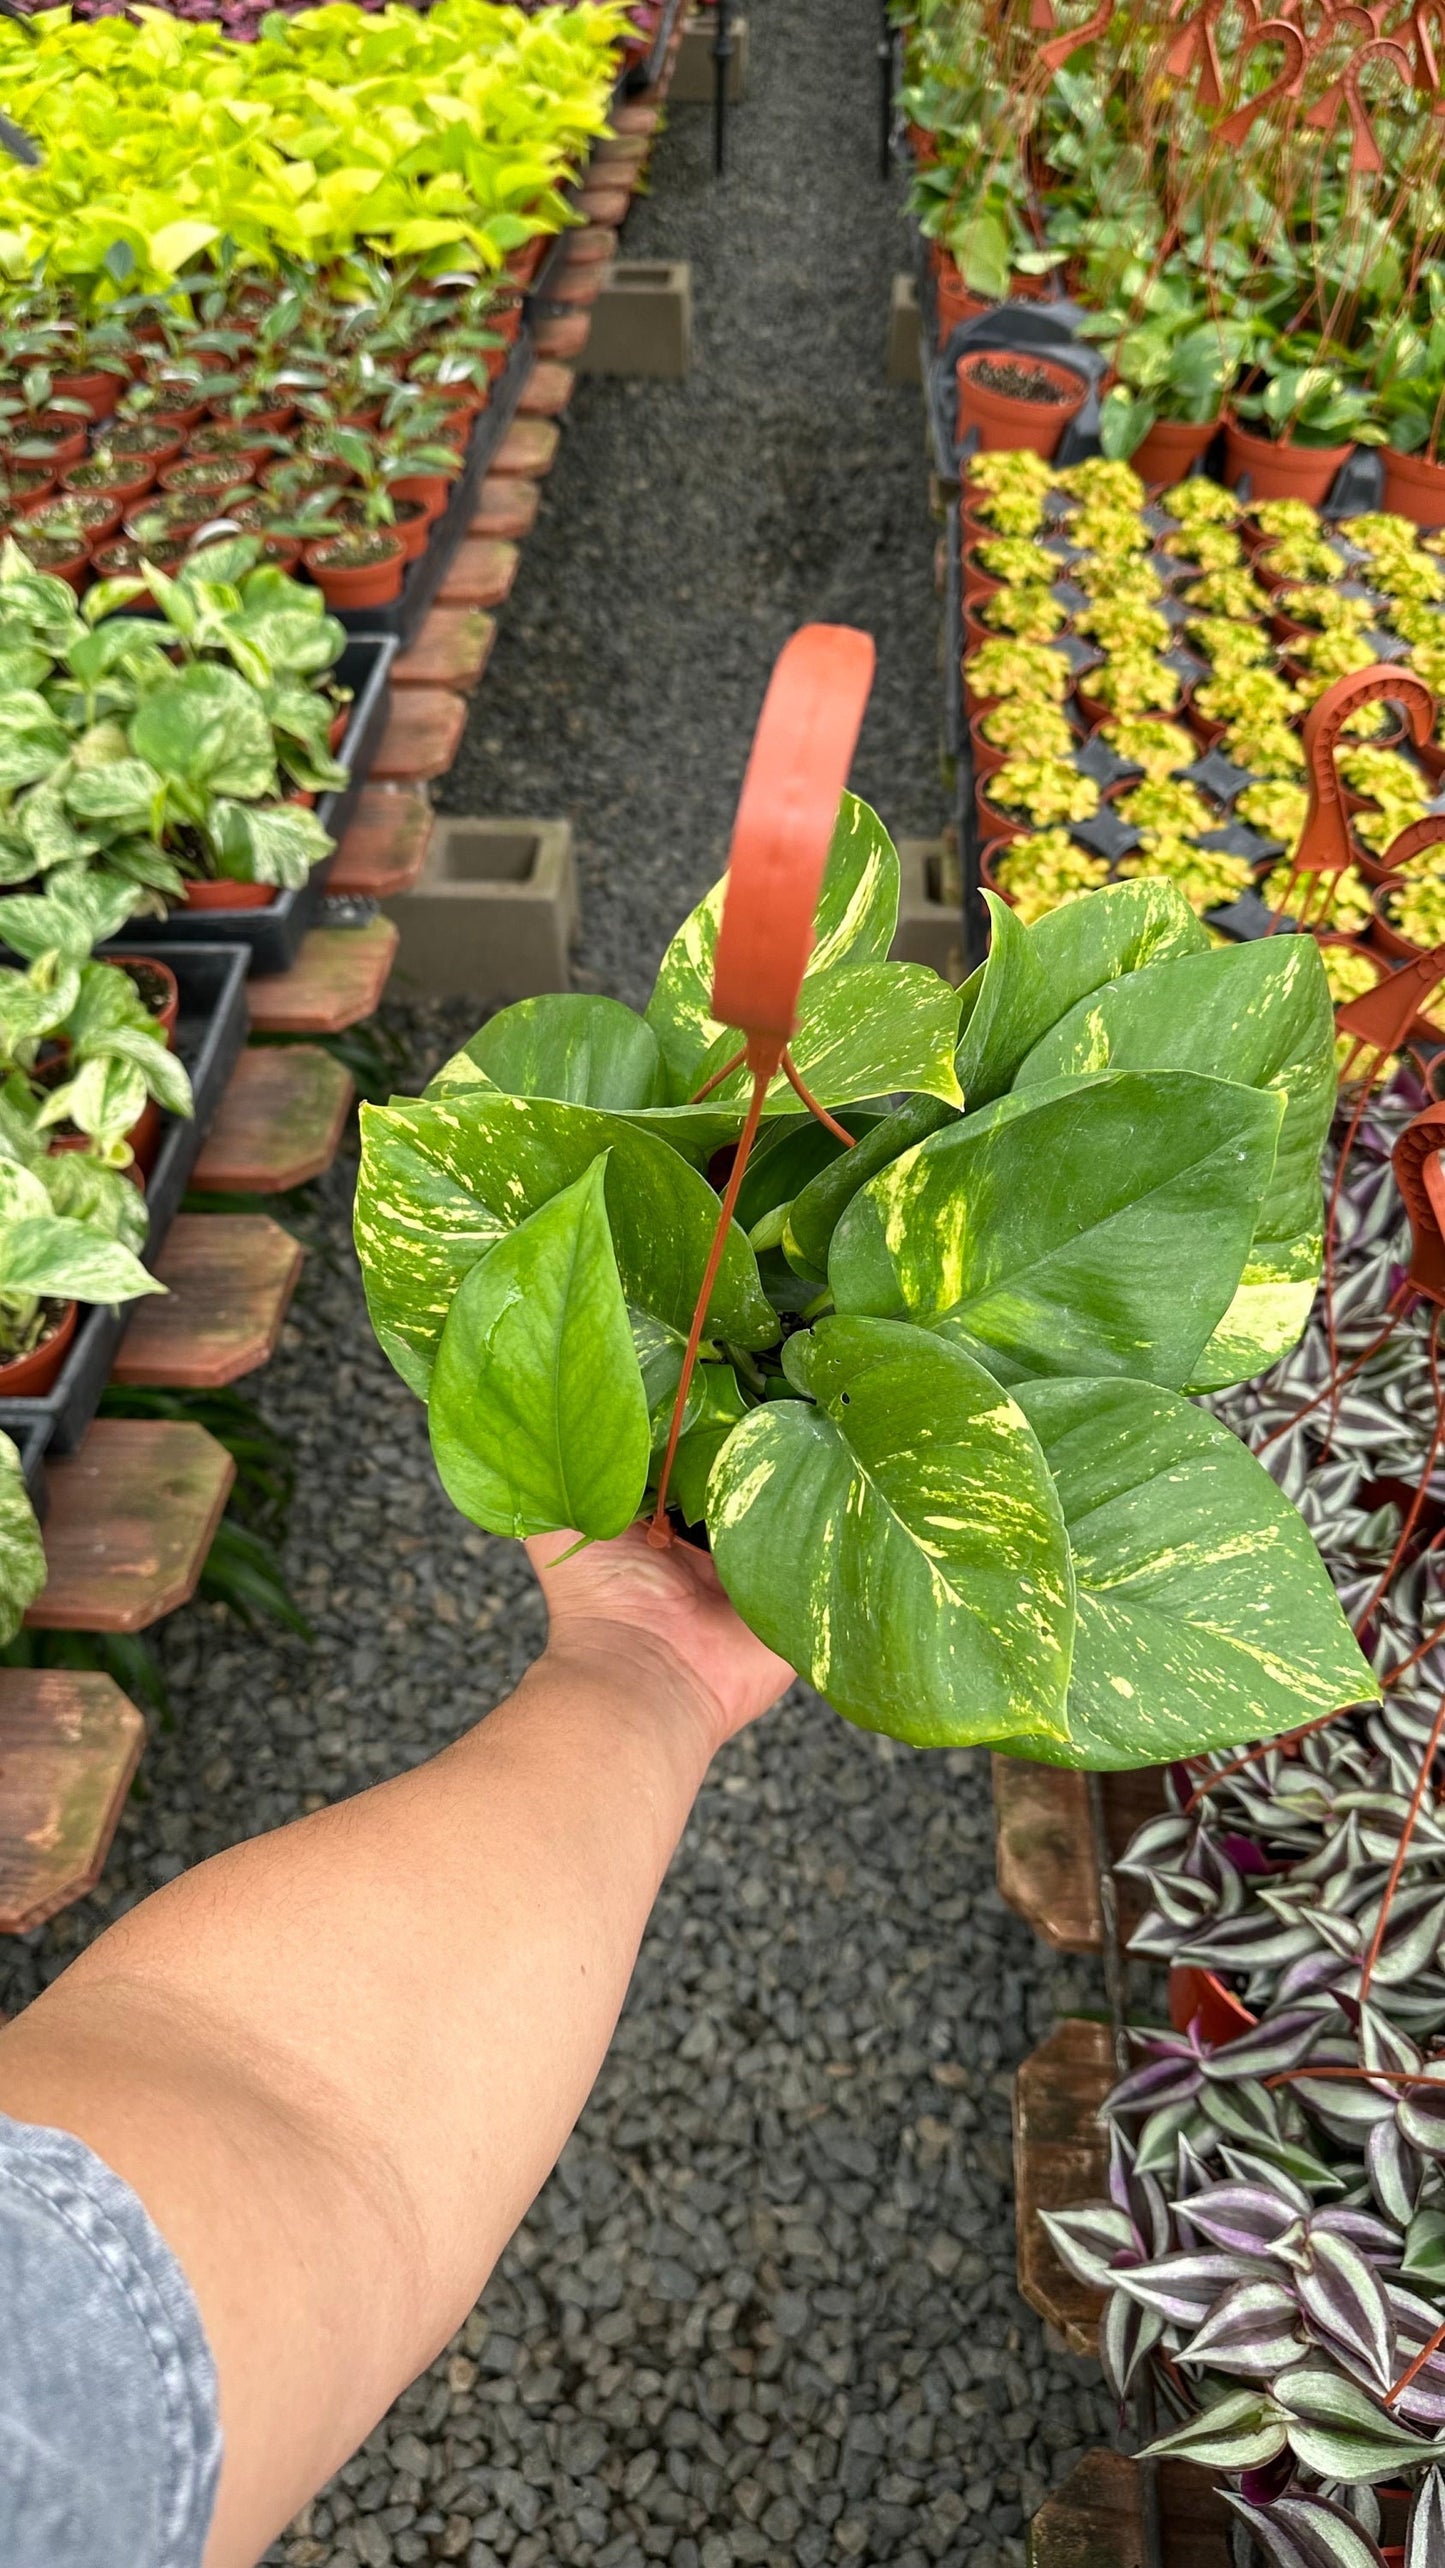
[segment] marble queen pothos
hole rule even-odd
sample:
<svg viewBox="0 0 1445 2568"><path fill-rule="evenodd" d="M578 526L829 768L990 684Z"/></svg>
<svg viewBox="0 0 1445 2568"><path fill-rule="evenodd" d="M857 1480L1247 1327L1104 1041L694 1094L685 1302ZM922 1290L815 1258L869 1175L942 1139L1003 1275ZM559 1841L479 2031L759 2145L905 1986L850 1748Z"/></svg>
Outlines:
<svg viewBox="0 0 1445 2568"><path fill-rule="evenodd" d="M1321 1258L1320 1158L1334 1098L1333 1017L1317 947L1303 934L1217 949L1172 886L1149 880L1097 891L1025 927L992 899L992 951L961 993L924 967L888 961L899 896L896 854L874 813L845 797L827 868L792 1056L806 1084L853 1140L849 1148L775 1081L716 1277L668 1494L674 1522L705 1530L723 1583L750 1624L854 1721L922 1746L984 1742L1062 1764L1130 1766L1259 1737L1378 1691L1300 1518L1245 1447L1187 1396L1244 1380L1278 1358L1303 1329ZM749 1088L742 1070L707 1089L737 1043L708 1013L721 884L677 932L643 1016L599 995L532 998L490 1019L420 1097L365 1109L355 1231L373 1323L390 1361L427 1404L435 1463L456 1506L492 1532L615 1535L653 1502L688 1330Z"/></svg>

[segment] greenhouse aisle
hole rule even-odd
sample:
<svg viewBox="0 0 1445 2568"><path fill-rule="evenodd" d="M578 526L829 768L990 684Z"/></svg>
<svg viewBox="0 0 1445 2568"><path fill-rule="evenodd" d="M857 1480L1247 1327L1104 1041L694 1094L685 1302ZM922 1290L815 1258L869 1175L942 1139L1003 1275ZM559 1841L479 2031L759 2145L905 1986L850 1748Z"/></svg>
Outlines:
<svg viewBox="0 0 1445 2568"><path fill-rule="evenodd" d="M267 2558L301 2568L455 2559L479 2568L628 2567L1020 2565L1024 2517L1111 2420L1095 2367L1050 2355L1013 2285L1008 2071L1089 1980L1046 1954L996 1896L987 1763L975 1755L921 1756L853 1732L803 1691L720 1759L658 1906L617 2043L577 2135L466 2329ZM938 829L936 610L917 396L882 385L887 293L903 240L875 171L874 0L753 0L753 98L736 114L731 175L715 189L703 110L677 110L626 250L691 258L698 306L697 370L685 388L583 383L447 800L452 808L573 818L583 876L582 983L640 1000L675 920L719 869L749 733L776 648L807 617L855 619L877 635L881 669L855 780L899 834ZM162 1640L174 1725L154 1739L100 1891L5 1957L0 2009L17 2007L107 1920L208 1852L420 1761L506 1692L540 1642L540 1618L519 1553L461 1523L434 1485L423 1414L375 1350L347 1241L353 1159L343 1158L298 1223L314 1247L283 1348L258 1391L298 1466L287 1565L316 1642L247 1634L203 1604L174 1619ZM418 1084L471 1015L395 1011Z"/></svg>

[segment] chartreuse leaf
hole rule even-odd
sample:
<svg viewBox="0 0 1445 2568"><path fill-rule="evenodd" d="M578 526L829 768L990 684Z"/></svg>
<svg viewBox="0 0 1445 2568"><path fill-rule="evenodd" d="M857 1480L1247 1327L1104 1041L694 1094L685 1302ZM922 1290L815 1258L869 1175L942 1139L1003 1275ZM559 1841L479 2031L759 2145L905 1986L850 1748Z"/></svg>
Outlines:
<svg viewBox="0 0 1445 2568"><path fill-rule="evenodd" d="M958 1107L963 1101L953 1064L959 999L955 989L925 965L887 963L845 964L805 981L799 1004L799 1023L789 1049L799 1075L824 1104L849 1103L898 1091L924 1091ZM714 1109L746 1109L752 1076L742 1067L720 1083L708 1102ZM709 1078L739 1051L739 1036L725 1029L699 1067L697 1085ZM769 1088L769 1108L794 1114L804 1110L781 1070Z"/></svg>
<svg viewBox="0 0 1445 2568"><path fill-rule="evenodd" d="M19 1453L12 1439L0 1432L0 1647L14 1637L26 1609L46 1583L46 1563L41 1535L25 1485Z"/></svg>
<svg viewBox="0 0 1445 2568"><path fill-rule="evenodd" d="M432 1081L427 1095L438 1096L455 1087L487 1083L510 1094L545 1097L607 1109L648 1108L666 1103L666 1080L658 1041L648 1024L619 1002L598 994L546 994L519 1002L493 1016Z"/></svg>
<svg viewBox="0 0 1445 2568"><path fill-rule="evenodd" d="M679 1439L668 1490L669 1501L679 1506L690 1525L705 1521L707 1486L714 1461L738 1422L747 1414L747 1404L735 1374L729 1365L713 1364L700 1366L694 1381L702 1387L697 1409L689 1403L687 1430Z"/></svg>
<svg viewBox="0 0 1445 2568"><path fill-rule="evenodd" d="M1073 1611L1067 1540L1048 1469L1020 1410L983 1369L959 1350L917 1329L872 1319L832 1318L786 1341L784 1370L803 1400L775 1399L751 1411L717 1455L708 1486L707 1523L720 1578L750 1627L808 1677L850 1721L921 1746L963 1744L1044 1730L1062 1745Z"/></svg>
<svg viewBox="0 0 1445 2568"><path fill-rule="evenodd" d="M970 1108L979 1107L1006 1089L1029 1052L1050 1027L1090 993L1126 974L1139 974L1155 963L1208 947L1208 935L1175 886L1155 879L1105 887L1088 899L1062 904L1027 929L995 894L985 893L991 924L989 956L963 987L958 1056L959 1078Z"/></svg>
<svg viewBox="0 0 1445 2568"><path fill-rule="evenodd" d="M604 1205L606 1158L600 1153L582 1175L490 1248L464 1278L450 1306L432 1374L428 1404L432 1450L443 1485L460 1511L491 1532L520 1536L568 1526L597 1539L620 1533L637 1512L646 1484L649 1444L648 1406Z"/></svg>
<svg viewBox="0 0 1445 2568"><path fill-rule="evenodd" d="M424 1393L443 1326L460 1281L485 1251L608 1152L607 1203L625 1300L686 1334L717 1218L717 1198L705 1182L662 1142L611 1115L550 1100L513 1097L481 1087L433 1101L397 1099L385 1108L365 1106L354 1229L373 1326L388 1357L411 1388ZM778 1336L778 1323L760 1289L755 1257L735 1227L727 1242L708 1313L708 1330L743 1347L767 1346Z"/></svg>
<svg viewBox="0 0 1445 2568"><path fill-rule="evenodd" d="M1191 1070L1277 1093L1286 1103L1272 1183L1261 1208L1258 1235L1262 1241L1290 1241L1321 1228L1320 1158L1336 1095L1333 1018L1328 985L1316 942L1307 936L1285 936L1229 945L1159 964L1097 989L1038 1041L1016 1075L1018 1088L1102 1070Z"/></svg>
<svg viewBox="0 0 1445 2568"><path fill-rule="evenodd" d="M833 1236L827 1270L838 1309L913 1319L967 1348L1005 1382L1031 1375L1122 1373L1179 1386L1187 1379L1236 1292L1272 1163L1283 1103L1280 1096L1187 1072L1120 1072L1068 1083L1032 1102L1021 1093L928 1139L873 1178L848 1207Z"/></svg>
<svg viewBox="0 0 1445 2568"><path fill-rule="evenodd" d="M1298 1513L1243 1444L1184 1397L1144 1382L1103 1379L1021 1384L1014 1396L1037 1436L1055 1480L1072 1550L1078 1616L1068 1703L1069 1763L1108 1768L1145 1765L1273 1735L1321 1712L1377 1697L1380 1689L1339 1608L1331 1581ZM1056 1746L1024 1742L1016 1752L1055 1761Z"/></svg>
<svg viewBox="0 0 1445 2568"><path fill-rule="evenodd" d="M845 793L831 843L815 917L815 940L808 977L830 973L838 964L880 961L886 957L897 925L899 870L894 845L873 810ZM686 1101L704 1076L700 1066L724 1030L709 1013L718 934L727 880L724 875L676 933L665 954L646 1013L667 1063L674 1103Z"/></svg>

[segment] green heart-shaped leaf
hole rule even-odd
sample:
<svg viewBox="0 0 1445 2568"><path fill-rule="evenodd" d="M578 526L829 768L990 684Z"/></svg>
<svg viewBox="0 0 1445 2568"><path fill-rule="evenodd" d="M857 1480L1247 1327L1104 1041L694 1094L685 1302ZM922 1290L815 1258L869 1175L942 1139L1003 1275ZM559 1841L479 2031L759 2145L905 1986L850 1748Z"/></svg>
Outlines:
<svg viewBox="0 0 1445 2568"><path fill-rule="evenodd" d="M372 1321L385 1352L412 1389L424 1393L442 1328L461 1279L493 1243L585 1173L599 1153L609 1153L606 1201L625 1299L686 1334L717 1219L718 1197L665 1143L610 1114L544 1099L512 1097L485 1087L362 1109L362 1159L356 1199L355 1234ZM767 1346L778 1336L778 1322L762 1294L753 1252L735 1225L727 1241L709 1309L708 1330L744 1347Z"/></svg>
<svg viewBox="0 0 1445 2568"><path fill-rule="evenodd" d="M1062 1743L1073 1609L1067 1542L1047 1466L1019 1409L984 1369L940 1339L896 1323L836 1317L786 1342L785 1371L805 1400L775 1399L750 1412L716 1456L707 1489L707 1523L720 1578L751 1627L856 1723L920 1745L965 1744L1045 1728Z"/></svg>
<svg viewBox="0 0 1445 2568"><path fill-rule="evenodd" d="M1298 1513L1243 1443L1181 1395L1142 1382L1112 1379L1022 1384L1014 1395L1038 1436L1057 1486L1072 1549L1078 1616L1068 1703L1070 1746L1064 1755L1043 1740L1020 1751L1049 1761L1108 1768L1153 1764L1269 1736L1352 1702L1379 1698L1379 1687L1341 1612L1332 1583Z"/></svg>
<svg viewBox="0 0 1445 2568"><path fill-rule="evenodd" d="M486 1082L509 1094L544 1097L613 1110L654 1107L666 1103L666 1079L657 1039L648 1024L619 1002L598 994L546 994L517 1003L493 1016L433 1080L426 1094L436 1097L453 1088Z"/></svg>
<svg viewBox="0 0 1445 2568"><path fill-rule="evenodd" d="M1244 1268L1283 1109L1280 1096L1189 1073L1117 1072L1030 1095L1019 1091L923 1142L866 1185L837 1224L827 1270L838 1309L914 1319L963 1345L1006 1382L1025 1376L1115 1372L1182 1385L1229 1306Z"/></svg>
<svg viewBox="0 0 1445 2568"><path fill-rule="evenodd" d="M1021 1063L1047 1030L1090 993L1122 976L1143 973L1156 963L1208 947L1207 933L1174 885L1154 879L1105 887L1085 898L1063 903L1026 929L997 895L984 893L991 923L989 955L963 988L957 1072L970 1108L980 1106L1007 1089Z"/></svg>
<svg viewBox="0 0 1445 2568"><path fill-rule="evenodd" d="M599 1155L582 1175L501 1239L472 1267L453 1298L432 1370L428 1404L432 1450L443 1485L461 1512L491 1532L521 1536L569 1526L598 1539L618 1534L633 1520L645 1490L650 1442L647 1401L604 1205L605 1158Z"/></svg>

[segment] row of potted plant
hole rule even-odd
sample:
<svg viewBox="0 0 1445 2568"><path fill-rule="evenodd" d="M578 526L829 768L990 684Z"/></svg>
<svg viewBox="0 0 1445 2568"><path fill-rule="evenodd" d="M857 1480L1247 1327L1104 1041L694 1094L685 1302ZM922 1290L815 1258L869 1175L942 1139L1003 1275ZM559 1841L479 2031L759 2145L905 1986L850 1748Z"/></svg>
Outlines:
<svg viewBox="0 0 1445 2568"><path fill-rule="evenodd" d="M1131 467L1102 459L1058 470L1027 450L974 456L966 478L962 522L965 665L983 879L1032 916L1110 876L1165 873L1203 913L1226 907L1256 885L1271 908L1290 895L1289 866L1308 805L1299 723L1309 704L1336 678L1390 658L1433 689L1445 678L1445 557L1408 522L1377 513L1328 524L1302 501L1262 502L1245 512L1231 493L1199 476L1172 487L1152 507ZM1340 762L1356 862L1335 884L1318 923L1332 935L1371 934L1384 955L1403 955L1440 942L1442 855L1429 847L1394 871L1384 861L1405 828L1425 818L1445 774L1445 740L1409 741L1398 709L1376 705L1352 721ZM1372 972L1369 960L1340 961L1342 997Z"/></svg>
<svg viewBox="0 0 1445 2568"><path fill-rule="evenodd" d="M1434 182L1433 57L1380 53L1373 27L1336 10L1284 37L1277 23L1222 53L1212 10L1165 28L1128 15L1044 27L1022 0L984 12L974 0L895 0L906 49L903 100L915 162L912 208L931 244L941 334L1002 298L1070 293L1085 306L1084 334L1103 344L1111 372L1100 428L1106 456L1137 458L1150 481L1175 480L1223 428L1225 478L1250 473L1255 495L1321 498L1356 443L1384 449L1386 508L1434 525L1445 518L1445 304L1438 277L1441 222ZM1054 384L1057 428L1084 391L1067 370Z"/></svg>

